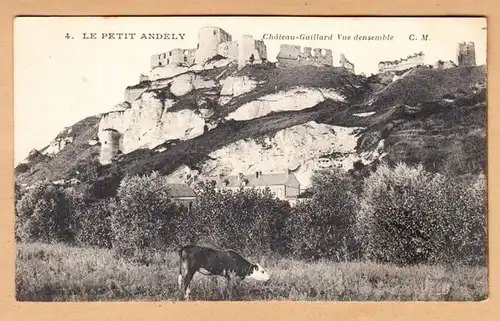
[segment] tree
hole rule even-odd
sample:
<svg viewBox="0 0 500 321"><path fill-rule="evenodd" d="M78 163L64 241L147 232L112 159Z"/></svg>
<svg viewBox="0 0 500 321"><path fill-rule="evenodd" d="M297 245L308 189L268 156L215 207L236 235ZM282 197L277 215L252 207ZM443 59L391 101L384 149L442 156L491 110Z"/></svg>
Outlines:
<svg viewBox="0 0 500 321"><path fill-rule="evenodd" d="M281 243L283 230L284 220L290 211L288 202L277 199L269 189L262 190L254 189L242 189L235 191L226 190L216 191L213 185L209 183L202 183L197 188L198 199L193 211L183 225L191 237L185 242L196 242L211 246L222 248L230 248L247 253L257 255L264 255L273 252L278 252L285 246Z"/></svg>
<svg viewBox="0 0 500 321"><path fill-rule="evenodd" d="M179 216L179 211L177 206L173 201L169 192L169 187L165 178L160 176L156 171L149 175L126 177L122 180L118 189L116 206L113 211L110 218L111 222L111 229L113 237L112 243L114 248L121 254L128 255L133 255L145 249L156 249L174 246L176 222Z"/></svg>
<svg viewBox="0 0 500 321"><path fill-rule="evenodd" d="M380 166L365 182L360 211L357 219L359 231L366 257L371 260L402 265L460 262L474 262L485 263L486 238L485 203L485 184L481 177L474 181L460 177L450 177L425 171L422 165L413 167L400 163L392 168L384 164Z"/></svg>
<svg viewBox="0 0 500 321"><path fill-rule="evenodd" d="M105 248L111 248L112 244L111 217L116 208L116 200L113 198L96 201L81 209L78 214L78 229L75 238L79 245L88 246L95 246Z"/></svg>
<svg viewBox="0 0 500 321"><path fill-rule="evenodd" d="M31 241L48 242L61 242L72 243L77 229L77 212L86 205L82 194L78 193L72 188L65 188L48 182L44 182L35 185L23 195L16 205L16 237L20 240L29 242Z"/></svg>
<svg viewBox="0 0 500 321"><path fill-rule="evenodd" d="M287 222L287 228L291 253L297 257L314 260L324 258L339 260L350 260L356 258L358 249L354 235L355 221L357 206L357 199L354 182L350 175L335 168L336 170L316 172L312 179L312 187L313 197L304 203L299 203L293 210Z"/></svg>

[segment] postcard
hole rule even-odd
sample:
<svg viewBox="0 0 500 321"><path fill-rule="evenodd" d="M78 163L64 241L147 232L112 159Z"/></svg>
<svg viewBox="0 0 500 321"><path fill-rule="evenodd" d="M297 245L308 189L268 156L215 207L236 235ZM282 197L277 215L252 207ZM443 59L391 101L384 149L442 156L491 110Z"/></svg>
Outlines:
<svg viewBox="0 0 500 321"><path fill-rule="evenodd" d="M488 299L486 80L486 18L265 17L176 17L17 17L14 23L14 63L16 300L21 301L479 301Z"/></svg>

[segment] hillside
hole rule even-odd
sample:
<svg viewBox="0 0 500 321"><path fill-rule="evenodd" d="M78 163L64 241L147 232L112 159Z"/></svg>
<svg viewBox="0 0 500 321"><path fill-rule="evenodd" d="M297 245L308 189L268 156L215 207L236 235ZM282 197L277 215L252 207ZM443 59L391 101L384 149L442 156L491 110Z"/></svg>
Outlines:
<svg viewBox="0 0 500 321"><path fill-rule="evenodd" d="M117 111L87 118L62 131L50 145L16 168L18 183L29 185L44 179L51 181L78 179L96 196L112 195L121 178L126 174L143 174L156 170L175 179L185 180L191 178L260 170L266 172L294 171L303 185L307 186L320 158L329 158L333 165L349 170L358 159L367 164L379 159L394 162L401 160L410 163L422 162L429 168L436 171L446 170L460 156L471 172L485 168L486 156L486 70L484 66L443 69L416 68L399 75L376 75L368 78L352 74L341 68L306 66L278 68L271 64L247 66L239 70L233 65L220 63L208 69L190 71L170 78L130 86L126 89L133 99L118 106ZM109 165L99 165L99 154L102 142L98 141L99 134L109 129L123 133L120 139L120 152Z"/></svg>

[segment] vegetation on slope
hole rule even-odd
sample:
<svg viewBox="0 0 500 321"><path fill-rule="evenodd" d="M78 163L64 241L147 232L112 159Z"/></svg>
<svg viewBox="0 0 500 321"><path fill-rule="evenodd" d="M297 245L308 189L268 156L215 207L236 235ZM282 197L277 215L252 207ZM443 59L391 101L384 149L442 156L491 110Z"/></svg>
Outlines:
<svg viewBox="0 0 500 321"><path fill-rule="evenodd" d="M223 117L243 104L267 94L301 85L314 87L333 88L347 97L347 103L335 102L328 99L311 108L299 111L276 112L259 118L245 121L221 121L217 127L196 138L184 141L165 142L166 150L160 153L143 148L117 158L117 163L110 166L100 166L97 161L100 145L89 146L87 142L97 133L98 116L88 118L74 125L72 133L76 139L55 156L19 168L18 179L20 183L32 183L43 179L54 180L74 177L90 184L94 195L110 196L114 194L121 179L126 174L144 174L156 170L167 175L182 164L194 167L208 158L209 153L238 140L273 135L280 130L311 121L341 126L367 127L360 135L357 148L359 152L371 151L383 140L386 160L392 163L402 161L412 164L421 162L432 171L448 171L457 159L464 165L471 164L465 172L477 173L485 168L486 156L485 126L486 116L485 67L460 67L442 70L421 67L410 71L402 78L385 86L380 84L376 76L368 78L351 74L341 68L306 66L287 68L276 68L271 63L246 67L238 71L232 70L233 66L216 68L201 72L206 79L213 78L225 71L235 72L235 76L249 76L258 81L257 88L232 99L228 105L222 107L217 104L218 97L207 95L208 89L196 90L178 100L174 108L191 108L202 97L216 112L213 117ZM367 117L357 117L352 114L371 111L376 113ZM82 171L92 175L81 175Z"/></svg>
<svg viewBox="0 0 500 321"><path fill-rule="evenodd" d="M43 152L46 148L39 151L34 151L34 155L39 155L35 159L28 157L28 163L24 165L20 164L21 167L28 167L29 169L17 175L16 179L19 184L32 184L36 182L45 180L54 181L69 178L79 164L88 162L96 159L100 151L100 144L89 145L89 141L93 139L97 141L98 126L100 119L100 114L83 119L70 127L71 133L66 132L70 128L65 128L56 138L72 136L74 141L64 147L60 152L55 155L44 155Z"/></svg>

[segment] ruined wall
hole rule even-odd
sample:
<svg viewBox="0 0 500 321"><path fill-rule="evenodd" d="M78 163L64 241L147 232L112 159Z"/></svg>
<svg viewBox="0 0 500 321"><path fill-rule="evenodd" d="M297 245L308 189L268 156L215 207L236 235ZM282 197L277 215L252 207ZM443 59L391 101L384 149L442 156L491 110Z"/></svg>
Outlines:
<svg viewBox="0 0 500 321"><path fill-rule="evenodd" d="M170 51L164 53L153 55L151 58L151 69L158 67L166 66L170 65L175 66L189 66L193 64L195 59L195 55L196 49L183 49L177 48Z"/></svg>
<svg viewBox="0 0 500 321"><path fill-rule="evenodd" d="M425 56L422 52L408 56L407 58L391 61L383 61L379 62L378 67L378 72L393 71L399 71L415 67L424 64L424 60Z"/></svg>
<svg viewBox="0 0 500 321"><path fill-rule="evenodd" d="M188 65L186 66L190 66L194 64L195 62L196 49L187 49L185 50L184 51L184 63Z"/></svg>
<svg viewBox="0 0 500 321"><path fill-rule="evenodd" d="M211 58L218 54L218 49L220 44L226 42L232 41L231 35L222 29L218 27L204 27L199 29L198 34L198 47L196 51L195 58L195 64L202 64Z"/></svg>
<svg viewBox="0 0 500 321"><path fill-rule="evenodd" d="M259 55L261 60L267 60L267 48L263 40L255 40L255 49L258 53Z"/></svg>
<svg viewBox="0 0 500 321"><path fill-rule="evenodd" d="M433 68L438 69L447 69L457 67L457 65L452 61L451 60L447 61L443 61L439 60L433 66Z"/></svg>
<svg viewBox="0 0 500 321"><path fill-rule="evenodd" d="M148 75L140 74L139 81L139 83L141 83L149 81L149 77Z"/></svg>
<svg viewBox="0 0 500 321"><path fill-rule="evenodd" d="M252 60L250 58L253 54L253 63L262 63L262 60L267 58L267 50L265 45L262 40L258 41L254 40L253 36L249 35L242 35L239 41L239 45L238 50L239 50L238 61L238 66L244 66Z"/></svg>
<svg viewBox="0 0 500 321"><path fill-rule="evenodd" d="M101 143L100 163L104 165L111 163L113 157L117 155L117 154L120 149L120 136L119 132L113 129L106 129L98 133L100 143Z"/></svg>
<svg viewBox="0 0 500 321"><path fill-rule="evenodd" d="M239 66L243 66L250 62L251 55L255 56L254 57L254 63L261 63L262 61L267 59L267 48L262 40L254 40L253 36L247 35L243 35L238 41L234 41L226 42L219 44L218 49L218 54L227 58L231 59L233 61L237 61Z"/></svg>
<svg viewBox="0 0 500 321"><path fill-rule="evenodd" d="M341 53L340 56L340 62L339 60L340 67L344 68L349 71L353 73L355 73L355 69L354 64L353 64L347 60L347 59L343 53Z"/></svg>
<svg viewBox="0 0 500 321"><path fill-rule="evenodd" d="M277 58L278 61L283 60L298 60L301 52L301 47L297 45L282 44L280 47L280 50L276 58ZM309 49L311 48L307 48L305 49Z"/></svg>
<svg viewBox="0 0 500 321"><path fill-rule="evenodd" d="M459 43L457 49L457 60L458 66L476 66L475 50L475 46L474 42L462 42L464 43Z"/></svg>
<svg viewBox="0 0 500 321"><path fill-rule="evenodd" d="M234 61L238 60L238 53L239 45L237 41L229 41L231 42L226 42L219 44L218 49L218 54L222 56L226 57Z"/></svg>
<svg viewBox="0 0 500 321"><path fill-rule="evenodd" d="M309 47L302 48L297 45L282 44L280 47L280 51L277 56L278 65L283 67L287 66L306 65L319 65L317 66L326 65L333 66L333 58L331 49L317 48L313 49Z"/></svg>
<svg viewBox="0 0 500 321"><path fill-rule="evenodd" d="M260 63L267 58L267 49L263 40L256 40L250 35L244 35L237 41L232 41L232 36L221 28L215 27L205 27L199 29L197 49L181 49L177 48L164 53L151 56L151 68L150 79L153 80L174 76L175 74L184 71L176 67L189 67L195 64L201 65L211 58L218 54L231 60L239 63L240 66L249 63L252 54L254 58L254 63Z"/></svg>

